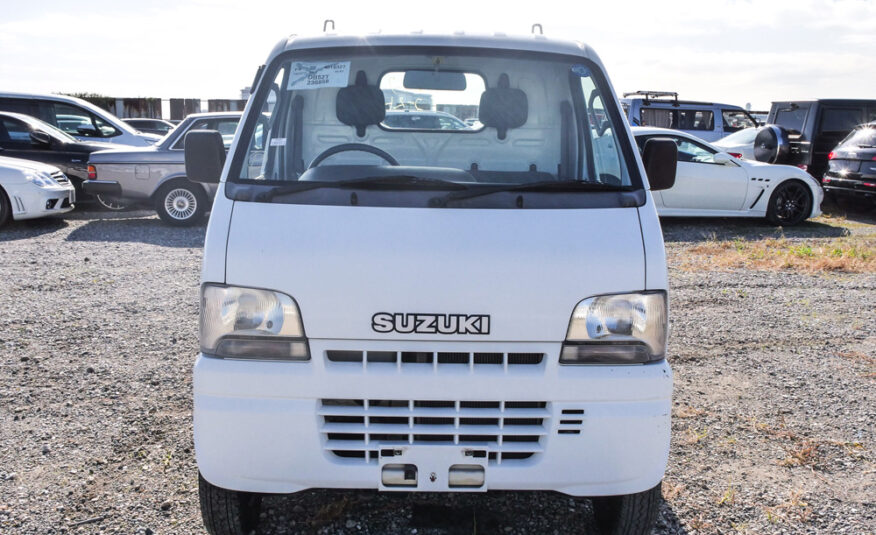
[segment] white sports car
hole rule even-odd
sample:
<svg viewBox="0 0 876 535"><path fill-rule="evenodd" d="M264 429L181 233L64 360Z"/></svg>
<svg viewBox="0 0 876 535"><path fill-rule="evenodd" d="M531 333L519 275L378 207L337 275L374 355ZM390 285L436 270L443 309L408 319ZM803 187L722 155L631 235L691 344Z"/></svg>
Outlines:
<svg viewBox="0 0 876 535"><path fill-rule="evenodd" d="M810 175L797 167L785 165L772 165L736 158L702 140L678 130L647 127L633 127L632 131L641 149L649 138L670 138L678 145L678 161L675 185L669 189L652 193L659 216L764 217L773 224L786 226L798 224L808 218L820 216L823 191L819 183Z"/></svg>
<svg viewBox="0 0 876 535"><path fill-rule="evenodd" d="M36 218L48 215L59 214L71 211L75 200L75 190L69 180L58 168L35 161L0 156L0 228L11 218L17 220Z"/></svg>

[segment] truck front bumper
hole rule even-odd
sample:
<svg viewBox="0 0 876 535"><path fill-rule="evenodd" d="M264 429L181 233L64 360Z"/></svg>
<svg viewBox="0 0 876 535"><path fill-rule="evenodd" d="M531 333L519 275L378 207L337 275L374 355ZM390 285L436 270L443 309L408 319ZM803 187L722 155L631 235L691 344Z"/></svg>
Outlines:
<svg viewBox="0 0 876 535"><path fill-rule="evenodd" d="M341 362L329 360L326 351L425 354L423 343L400 343L310 340L312 359L307 362L279 362L224 360L199 354L194 370L194 439L199 470L210 483L226 489L268 493L291 493L310 488L336 488L429 491L553 490L577 496L619 495L647 490L662 480L669 452L672 373L666 361L647 365L619 366L559 366L559 344L476 344L444 342L427 345L434 356L431 363L402 362ZM484 481L474 486L454 487L448 473L457 465L473 468ZM416 467L412 483L397 488L387 484L387 471L400 467ZM452 363L440 362L438 355L463 355L474 350L479 355L505 355L499 364L490 359L458 358ZM512 363L508 355L544 355L539 363Z"/></svg>

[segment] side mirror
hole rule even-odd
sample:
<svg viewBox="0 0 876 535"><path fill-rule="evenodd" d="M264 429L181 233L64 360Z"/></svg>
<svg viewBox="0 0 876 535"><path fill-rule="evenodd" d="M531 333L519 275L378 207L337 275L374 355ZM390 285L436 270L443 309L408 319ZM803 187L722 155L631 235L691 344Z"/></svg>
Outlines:
<svg viewBox="0 0 876 535"><path fill-rule="evenodd" d="M730 155L724 152L720 152L713 155L713 159L716 164L723 165L730 165L734 164L733 159Z"/></svg>
<svg viewBox="0 0 876 535"><path fill-rule="evenodd" d="M219 183L226 156L222 135L216 130L193 130L185 134L185 165L187 178L192 181L204 183Z"/></svg>
<svg viewBox="0 0 876 535"><path fill-rule="evenodd" d="M51 145L51 136L47 133L43 131L39 130L35 130L30 132L30 137L32 144L37 145L41 145L46 146Z"/></svg>
<svg viewBox="0 0 876 535"><path fill-rule="evenodd" d="M89 137L99 137L100 135L99 131L95 127L91 125L80 125L76 127L77 133L82 136Z"/></svg>
<svg viewBox="0 0 876 535"><path fill-rule="evenodd" d="M675 183L678 154L678 149L674 140L667 138L650 138L645 143L643 153L643 161L651 190L656 191L670 189Z"/></svg>

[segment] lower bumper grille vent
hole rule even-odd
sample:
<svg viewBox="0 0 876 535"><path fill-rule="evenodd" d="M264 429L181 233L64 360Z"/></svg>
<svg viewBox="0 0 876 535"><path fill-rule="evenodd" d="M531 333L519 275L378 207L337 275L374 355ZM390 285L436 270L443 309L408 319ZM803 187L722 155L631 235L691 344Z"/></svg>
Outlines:
<svg viewBox="0 0 876 535"><path fill-rule="evenodd" d="M547 424L550 414L546 402L540 401L380 400L341 399L322 399L318 409L325 449L342 458L360 459L364 462L377 462L380 449L388 445L446 444L467 447L496 463L527 459L543 451L544 443L549 428Z"/></svg>

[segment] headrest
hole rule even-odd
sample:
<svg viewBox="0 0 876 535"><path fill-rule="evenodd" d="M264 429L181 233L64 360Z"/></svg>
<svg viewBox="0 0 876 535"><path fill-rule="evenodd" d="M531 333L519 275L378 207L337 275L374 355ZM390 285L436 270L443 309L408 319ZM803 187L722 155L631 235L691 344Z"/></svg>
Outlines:
<svg viewBox="0 0 876 535"><path fill-rule="evenodd" d="M355 85L342 88L338 91L336 101L336 113L338 120L345 124L356 127L357 135L364 138L366 126L380 123L385 117L385 101L383 93L377 86L368 86L365 71L358 71L356 78Z"/></svg>
<svg viewBox="0 0 876 535"><path fill-rule="evenodd" d="M528 115L528 102L526 94L522 90L510 88L508 74L502 73L499 78L498 87L485 90L481 96L479 110L479 120L487 127L496 127L499 139L504 139L508 129L519 127L526 123Z"/></svg>

